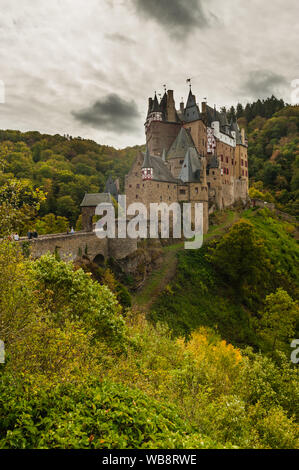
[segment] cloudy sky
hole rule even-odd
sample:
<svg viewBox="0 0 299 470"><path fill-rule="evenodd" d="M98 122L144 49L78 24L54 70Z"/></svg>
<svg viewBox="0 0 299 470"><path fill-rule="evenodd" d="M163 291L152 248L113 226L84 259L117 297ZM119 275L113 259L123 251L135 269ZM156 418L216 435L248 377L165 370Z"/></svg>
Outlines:
<svg viewBox="0 0 299 470"><path fill-rule="evenodd" d="M291 81L299 77L298 43L299 39L299 0L57 0L0 0L0 101L3 101L3 83L5 88L5 103L0 104L0 129L37 130L48 133L69 134L93 139L103 144L119 147L144 143L144 120L147 109L148 96L163 92L163 84L174 90L177 107L182 97L186 98L188 91L186 79L192 77L192 88L198 102L207 97L209 105L226 106L275 94L290 102Z"/></svg>

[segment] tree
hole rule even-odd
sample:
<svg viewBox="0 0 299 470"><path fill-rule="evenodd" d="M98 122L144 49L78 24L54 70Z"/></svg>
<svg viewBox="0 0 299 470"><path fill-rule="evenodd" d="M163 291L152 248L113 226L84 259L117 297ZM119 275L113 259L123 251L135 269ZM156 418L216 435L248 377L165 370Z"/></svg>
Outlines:
<svg viewBox="0 0 299 470"><path fill-rule="evenodd" d="M0 189L0 214L1 222L0 235L7 235L13 232L24 233L24 231L27 227L29 222L33 219L40 207L40 203L45 200L45 194L38 188L34 188L33 184L28 180L23 180L9 179Z"/></svg>
<svg viewBox="0 0 299 470"><path fill-rule="evenodd" d="M261 287L267 279L270 268L270 264L263 241L259 239L252 223L242 218L239 222L235 223L227 234L222 237L221 241L217 243L216 247L211 249L210 259L217 269L227 281L233 284L241 296L245 294L245 290Z"/></svg>
<svg viewBox="0 0 299 470"><path fill-rule="evenodd" d="M272 353L277 346L281 346L284 342L292 337L295 331L295 326L299 316L299 311L298 304L290 297L288 293L281 288L278 288L275 293L268 295L265 300L265 308L261 315L260 330L260 334L268 340L272 345Z"/></svg>

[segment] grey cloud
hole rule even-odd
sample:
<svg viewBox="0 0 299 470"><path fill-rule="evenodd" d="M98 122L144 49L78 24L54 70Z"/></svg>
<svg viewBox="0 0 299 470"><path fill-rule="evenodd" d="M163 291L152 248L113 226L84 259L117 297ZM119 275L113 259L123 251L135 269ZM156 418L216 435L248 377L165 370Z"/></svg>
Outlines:
<svg viewBox="0 0 299 470"><path fill-rule="evenodd" d="M119 95L112 93L95 102L94 104L87 108L79 111L73 111L72 114L77 120L84 124L107 131L117 133L123 133L133 131L138 129L139 121L140 117L136 103L133 100L127 101L120 97Z"/></svg>
<svg viewBox="0 0 299 470"><path fill-rule="evenodd" d="M247 80L246 79L242 88L241 93L245 96L253 98L263 98L273 95L271 94L279 93L281 89L286 87L289 84L284 76L268 70L258 70L249 72Z"/></svg>
<svg viewBox="0 0 299 470"><path fill-rule="evenodd" d="M201 0L139 0L132 0L136 8L137 12L146 18L155 20L155 21L168 29L171 33L188 34L190 30L196 27L202 28L209 25L209 21L203 9Z"/></svg>

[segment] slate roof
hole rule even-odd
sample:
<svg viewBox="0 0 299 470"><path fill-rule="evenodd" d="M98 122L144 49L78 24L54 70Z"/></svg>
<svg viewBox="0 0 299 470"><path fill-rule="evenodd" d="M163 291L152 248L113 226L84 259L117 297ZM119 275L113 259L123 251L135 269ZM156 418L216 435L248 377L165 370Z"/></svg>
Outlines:
<svg viewBox="0 0 299 470"><path fill-rule="evenodd" d="M191 88L190 90L186 106L184 113L184 120L185 122L189 122L197 120L201 118L201 114L198 107L196 103L195 97L192 93Z"/></svg>
<svg viewBox="0 0 299 470"><path fill-rule="evenodd" d="M110 203L112 202L110 193L85 193L84 197L80 205L82 207L96 207L98 204L103 203Z"/></svg>
<svg viewBox="0 0 299 470"><path fill-rule="evenodd" d="M201 159L195 148L189 148L186 153L184 161L179 178L184 182L196 182L200 180L203 164Z"/></svg>
<svg viewBox="0 0 299 470"><path fill-rule="evenodd" d="M195 145L191 136L189 132L183 127L180 130L178 135L172 144L167 154L167 160L171 159L172 158L184 158L186 154L186 151L191 147L195 148Z"/></svg>
<svg viewBox="0 0 299 470"><path fill-rule="evenodd" d="M238 145L242 144L241 132L240 131L237 121L236 121L232 123L231 126L232 131L236 132L236 144Z"/></svg>
<svg viewBox="0 0 299 470"><path fill-rule="evenodd" d="M105 193L110 193L116 200L118 196L118 191L114 181L113 180L111 176L109 176L106 182L105 189Z"/></svg>
<svg viewBox="0 0 299 470"><path fill-rule="evenodd" d="M161 158L156 156L150 155L148 150L147 149L146 153L143 153L144 157L144 161L142 167L143 168L152 168L153 170L153 180L160 181L177 183L179 181L178 180L174 178L170 171L164 162Z"/></svg>

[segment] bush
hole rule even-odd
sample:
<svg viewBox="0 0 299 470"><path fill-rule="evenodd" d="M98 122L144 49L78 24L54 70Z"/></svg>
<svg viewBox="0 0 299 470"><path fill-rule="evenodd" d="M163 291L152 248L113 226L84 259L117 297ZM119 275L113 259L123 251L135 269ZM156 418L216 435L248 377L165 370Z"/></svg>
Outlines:
<svg viewBox="0 0 299 470"><path fill-rule="evenodd" d="M217 443L203 437L186 424L180 416L176 408L168 404L160 403L141 392L116 383L92 381L76 387L71 385L60 385L48 391L40 390L33 396L29 387L22 391L22 395L17 393L14 387L9 386L4 380L0 380L0 448L84 448L102 449L151 448L190 448L217 447Z"/></svg>

